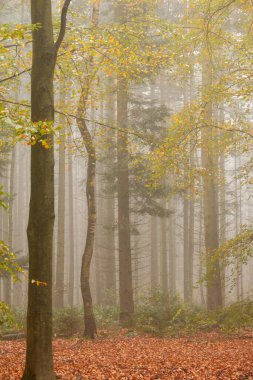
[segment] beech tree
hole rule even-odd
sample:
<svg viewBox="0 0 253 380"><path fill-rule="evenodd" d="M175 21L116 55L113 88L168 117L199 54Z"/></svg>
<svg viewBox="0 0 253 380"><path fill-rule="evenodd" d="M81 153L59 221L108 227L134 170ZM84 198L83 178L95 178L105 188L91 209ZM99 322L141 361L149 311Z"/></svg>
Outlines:
<svg viewBox="0 0 253 380"><path fill-rule="evenodd" d="M53 86L55 66L57 58L57 54L65 34L67 12L71 0L66 0L62 8L60 32L55 43L52 20L51 0L32 0L31 5L31 23L37 26L32 35L33 42L32 51L31 94L31 120L36 127L36 137L31 138L34 143L31 147L31 190L28 227L27 232L29 251L28 305L27 314L27 344L25 370L21 380L52 380L56 378L53 367L52 342L52 254L54 219L54 149L52 128L54 120L54 95ZM46 133L42 133L43 129Z"/></svg>

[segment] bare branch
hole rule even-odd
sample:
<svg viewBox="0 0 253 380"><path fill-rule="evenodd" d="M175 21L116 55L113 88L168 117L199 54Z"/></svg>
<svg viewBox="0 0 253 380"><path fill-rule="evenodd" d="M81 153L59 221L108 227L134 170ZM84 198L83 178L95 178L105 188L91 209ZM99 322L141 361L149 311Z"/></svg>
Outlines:
<svg viewBox="0 0 253 380"><path fill-rule="evenodd" d="M107 124L94 120L89 119L85 117L80 117L76 115L69 113L68 113L55 109L55 113L63 116L67 118L70 118L81 121L88 122L95 124L95 125L107 128L124 133L126 134L135 136L142 140L148 142L146 143L151 143L152 141L147 139L147 137L138 133L132 131L126 130ZM5 103L20 106L20 107L31 108L31 105L26 103L22 103L14 101L1 98L0 99L0 104L1 102Z"/></svg>
<svg viewBox="0 0 253 380"><path fill-rule="evenodd" d="M1 79L0 78L0 83L2 83L9 80L14 79L22 75L23 74L31 71L31 68L27 69L17 73L5 78Z"/></svg>
<svg viewBox="0 0 253 380"><path fill-rule="evenodd" d="M67 18L67 14L68 10L71 0L65 0L62 10L61 15L61 25L59 34L56 42L55 43L56 52L58 51L60 47L64 37L66 29Z"/></svg>

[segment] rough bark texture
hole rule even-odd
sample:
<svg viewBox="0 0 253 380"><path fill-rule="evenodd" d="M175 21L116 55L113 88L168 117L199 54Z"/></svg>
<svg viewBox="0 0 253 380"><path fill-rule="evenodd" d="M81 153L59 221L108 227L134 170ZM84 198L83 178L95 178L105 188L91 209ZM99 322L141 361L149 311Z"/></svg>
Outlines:
<svg viewBox="0 0 253 380"><path fill-rule="evenodd" d="M219 246L218 219L217 185L215 179L217 172L215 153L212 144L214 131L211 126L212 122L212 103L209 97L210 95L204 89L208 90L208 86L210 86L212 82L212 68L208 57L203 57L203 64L202 80L203 88L203 117L202 140L202 166L206 169L207 173L203 178L203 201L204 223L205 246L207 262L207 306L209 310L215 309L222 306L222 298L221 283L220 268L218 260L213 260L213 253Z"/></svg>
<svg viewBox="0 0 253 380"><path fill-rule="evenodd" d="M129 196L129 182L128 159L128 141L127 134L118 130L117 139L117 152L118 174L118 223L119 255L119 286L120 308L120 322L122 325L131 324L134 311L132 276L131 248L130 225ZM119 77L117 87L117 126L122 130L126 130L127 126L127 111L128 101L126 81L120 78Z"/></svg>

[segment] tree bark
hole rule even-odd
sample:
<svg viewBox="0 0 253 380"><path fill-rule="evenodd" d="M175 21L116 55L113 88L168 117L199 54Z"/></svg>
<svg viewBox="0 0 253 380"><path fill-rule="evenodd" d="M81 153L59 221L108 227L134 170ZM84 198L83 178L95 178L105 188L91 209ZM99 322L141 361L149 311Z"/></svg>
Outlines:
<svg viewBox="0 0 253 380"><path fill-rule="evenodd" d="M167 236L167 219L165 216L160 218L160 271L161 283L161 287L164 292L168 292L168 267ZM162 205L165 210L166 208L166 203L165 201Z"/></svg>
<svg viewBox="0 0 253 380"><path fill-rule="evenodd" d="M69 283L68 300L68 304L73 307L74 305L74 291L75 271L75 254L74 231L74 205L73 182L73 165L71 149L69 146L68 156L68 192L69 214ZM69 137L69 145L71 144L71 137Z"/></svg>
<svg viewBox="0 0 253 380"><path fill-rule="evenodd" d="M150 262L151 268L151 291L153 291L158 287L159 279L158 257L157 251L158 253L157 225L157 217L154 216L150 216L150 226L151 250L150 255L151 253L151 264Z"/></svg>
<svg viewBox="0 0 253 380"><path fill-rule="evenodd" d="M84 336L91 339L94 339L97 332L95 319L93 311L93 306L90 285L90 269L94 248L97 213L96 215L96 208L95 179L96 177L96 152L93 140L85 121L86 108L93 77L93 58L91 55L88 59L88 75L84 78L85 82L82 87L78 105L78 116L77 123L88 155L86 187L86 193L88 212L88 221L85 247L81 266L81 288L84 310ZM99 14L100 0L93 0L92 18L91 21L93 27L98 26L99 18Z"/></svg>
<svg viewBox="0 0 253 380"><path fill-rule="evenodd" d="M212 71L210 59L204 51L203 55L202 78L203 94L202 92L203 108L203 124L201 136L202 140L202 149L201 153L202 165L206 170L206 175L203 176L203 201L204 223L205 246L207 265L207 306L209 310L212 310L222 306L222 300L221 281L219 261L212 258L215 251L219 246L218 221L217 184L215 180L215 176L217 173L217 167L213 144L214 134L212 126L212 102L210 98L210 86L212 83Z"/></svg>
<svg viewBox="0 0 253 380"><path fill-rule="evenodd" d="M169 292L173 297L176 293L176 263L176 219L175 214L174 214L169 217L168 222L169 226ZM174 201L175 203L175 199L170 200L170 208L173 209L172 202Z"/></svg>
<svg viewBox="0 0 253 380"><path fill-rule="evenodd" d="M128 159L128 139L127 134L118 130L117 137L117 156L118 174L117 178L118 194L118 228L119 250L119 287L120 309L120 323L123 325L131 325L134 312L132 274L131 245L130 226L129 195L129 182ZM125 80L119 77L117 85L117 122L118 128L126 131L127 126L128 106L127 84Z"/></svg>
<svg viewBox="0 0 253 380"><path fill-rule="evenodd" d="M90 267L93 254L95 237L96 223L96 208L95 185L96 163L96 154L93 142L92 137L84 120L80 118L78 121L78 126L84 142L88 156L87 171L86 193L88 212L88 221L85 247L81 267L81 288L84 310L84 336L89 338L94 339L97 332L95 318L94 319L92 300L90 285ZM78 112L78 116L83 115L84 104L86 104L87 98L85 99L81 98L79 103Z"/></svg>
<svg viewBox="0 0 253 380"><path fill-rule="evenodd" d="M55 295L55 307L59 309L64 308L64 274L65 252L65 155L66 157L65 151L66 147L65 140L65 130L63 126L64 118L61 116L59 121L61 125L60 135L59 156L59 167L58 198L58 218L57 241L56 264L56 272ZM61 98L63 98L61 104L64 105L64 96L65 95L61 94Z"/></svg>
<svg viewBox="0 0 253 380"><path fill-rule="evenodd" d="M52 342L52 256L54 216L54 160L53 137L51 133L41 138L51 144L48 150L39 141L31 147L31 190L28 227L27 232L29 251L28 307L27 314L27 344L25 369L21 380L52 380L56 379L53 367ZM41 123L53 124L54 119L54 101L53 82L57 51L63 38L65 30L67 9L70 1L66 1L63 8L61 29L58 39L54 44L51 5L51 0L32 0L31 7L32 23L41 25L38 29L33 31L33 51L31 81L31 121L38 124L38 134Z"/></svg>

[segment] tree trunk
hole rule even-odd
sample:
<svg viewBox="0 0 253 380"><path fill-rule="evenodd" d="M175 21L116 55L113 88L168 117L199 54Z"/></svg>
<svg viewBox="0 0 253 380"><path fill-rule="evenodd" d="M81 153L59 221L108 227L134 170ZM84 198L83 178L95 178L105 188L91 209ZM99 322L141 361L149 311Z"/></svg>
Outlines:
<svg viewBox="0 0 253 380"><path fill-rule="evenodd" d="M88 60L88 68L87 70L88 74L85 78L86 82L81 90L78 107L78 116L77 123L87 152L88 158L87 166L86 193L88 213L88 221L85 247L83 257L82 255L81 274L81 288L84 310L84 336L91 339L94 339L97 332L95 318L93 312L93 308L90 284L90 269L94 248L96 224L96 220L97 216L96 211L96 198L95 189L96 167L96 152L92 137L85 121L86 108L93 77L93 58L91 55ZM91 21L93 27L98 26L99 18L99 14L100 0L93 0L92 18Z"/></svg>
<svg viewBox="0 0 253 380"><path fill-rule="evenodd" d="M164 292L168 292L168 262L167 241L167 219L166 217L162 217L161 219L160 217L160 269L161 283L161 287ZM165 202L161 205L163 205L164 209L166 209L166 204Z"/></svg>
<svg viewBox="0 0 253 380"><path fill-rule="evenodd" d="M46 150L40 141L31 147L31 187L29 219L27 231L29 251L29 270L27 324L27 345L25 370L21 380L55 380L55 376L53 368L52 341L52 257L54 216L54 158L53 137L51 133L41 138L51 146ZM33 54L31 80L31 121L38 124L38 134L42 123L46 123L49 127L54 121L54 99L53 82L57 51L62 40L65 30L63 21L60 34L56 44L54 43L51 7L51 0L32 0L31 7L32 23L41 25L38 29L33 32ZM67 1L64 10L66 15L70 1Z"/></svg>
<svg viewBox="0 0 253 380"><path fill-rule="evenodd" d="M58 219L57 242L56 265L56 273L55 292L56 290L55 299L55 307L61 310L64 306L64 270L65 248L65 148L66 150L65 141L65 132L63 126L64 119L61 116L60 120L61 128L60 135L59 158L59 173L58 196ZM63 104L64 102L60 103Z"/></svg>
<svg viewBox="0 0 253 380"><path fill-rule="evenodd" d="M203 201L204 223L205 246L207 265L207 306L209 310L212 310L222 306L222 299L221 282L219 260L213 260L214 251L219 247L218 222L217 185L215 179L215 175L217 175L217 167L213 144L214 132L211 126L212 122L212 102L210 99L210 89L209 87L212 83L212 70L209 57L203 57L202 80L203 91L202 95L203 105L203 116L202 139L202 152L201 150L202 165L206 170L206 175L203 176Z"/></svg>
<svg viewBox="0 0 253 380"><path fill-rule="evenodd" d="M69 283L68 300L68 304L73 307L74 305L74 292L75 270L75 254L74 231L74 205L73 182L73 166L71 149L69 146L68 156L68 191L69 213ZM71 144L71 137L69 137L69 145Z"/></svg>
<svg viewBox="0 0 253 380"><path fill-rule="evenodd" d="M118 228L119 250L119 287L120 309L120 323L123 325L128 325L132 323L132 319L134 312L132 273L131 247L130 224L129 199L129 182L128 159L128 144L127 129L128 105L127 84L125 80L119 77L117 85L117 124L118 128L125 131L125 133L118 130L117 137L117 149L118 179L117 183L118 187Z"/></svg>
<svg viewBox="0 0 253 380"><path fill-rule="evenodd" d="M189 301L189 265L190 267L189 260L189 200L188 200L185 195L183 207L183 212L184 218L183 216L184 224L184 301L188 303Z"/></svg>
<svg viewBox="0 0 253 380"><path fill-rule="evenodd" d="M90 287L90 268L94 247L96 223L96 209L95 186L96 156L95 148L90 133L84 120L79 119L78 122L79 129L83 139L88 155L86 189L86 193L88 212L88 221L85 247L81 267L81 288L84 310L84 323L85 327L84 332L84 336L89 338L94 339L97 332L93 309L91 292ZM80 100L78 115L83 115L83 99Z"/></svg>
<svg viewBox="0 0 253 380"><path fill-rule="evenodd" d="M158 253L157 255L158 250L157 227L157 217L153 216L150 216L150 228L151 248L151 264L150 262L151 268L151 291L153 291L158 287L159 279L158 257Z"/></svg>
<svg viewBox="0 0 253 380"><path fill-rule="evenodd" d="M64 272L65 250L65 147L65 131L63 125L65 119L61 116L59 121L61 125L60 135L59 156L59 171L58 194L58 220L57 241L56 264L56 272L55 295L55 307L59 309L64 308ZM64 98L61 103L63 106L64 102ZM62 93L60 97L65 97Z"/></svg>
<svg viewBox="0 0 253 380"><path fill-rule="evenodd" d="M169 292L172 296L176 294L176 215L175 217L176 210L173 216L172 214L168 220L169 228ZM170 208L173 209L172 203L176 201L173 198L170 202Z"/></svg>
<svg viewBox="0 0 253 380"><path fill-rule="evenodd" d="M106 287L109 291L111 296L110 295L109 303L113 305L116 303L116 274L115 251L115 233L114 229L115 221L115 191L112 185L107 178L106 185L106 194L104 202L105 202L104 229L106 229L106 238L105 245L107 254L106 257ZM116 152L114 143L115 139L115 130L108 128L106 134L106 139L109 145L109 148L106 152L106 157L105 170L111 171L114 165ZM107 104L107 121L108 125L112 125L115 121L115 100L112 94L113 81L109 80L107 89L109 93L109 98Z"/></svg>

